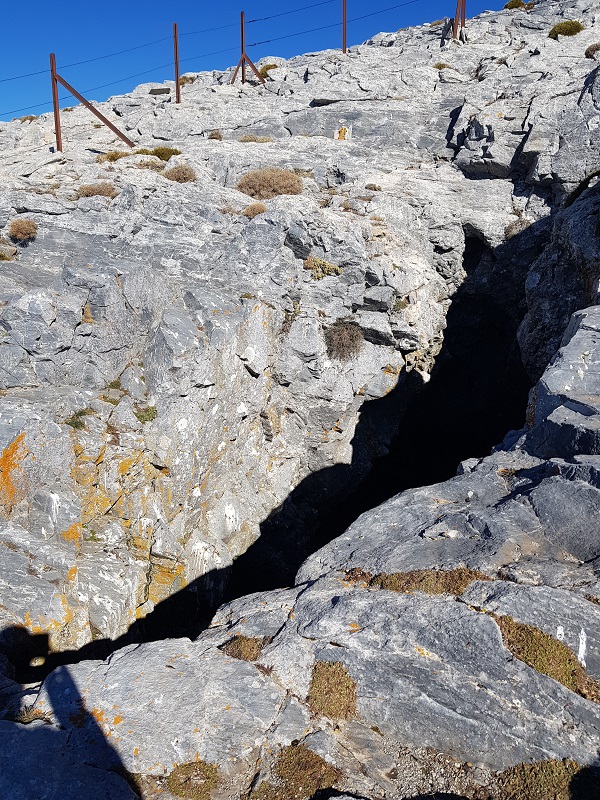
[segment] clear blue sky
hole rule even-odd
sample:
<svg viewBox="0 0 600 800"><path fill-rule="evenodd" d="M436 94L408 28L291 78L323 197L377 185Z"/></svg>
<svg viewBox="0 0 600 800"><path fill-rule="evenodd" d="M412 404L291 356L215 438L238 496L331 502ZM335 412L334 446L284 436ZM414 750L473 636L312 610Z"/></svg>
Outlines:
<svg viewBox="0 0 600 800"><path fill-rule="evenodd" d="M172 22L179 23L181 72L225 68L236 63L239 56L239 12L244 9L247 20L260 20L247 25L247 45L281 37L288 37L247 49L253 61L268 55L287 57L301 53L341 46L341 0L331 0L325 3L313 0L222 0L215 2L181 0L177 3L149 0L142 4L111 0L102 2L35 0L18 10L15 3L8 4L3 13L4 36L0 50L0 120L52 110L47 55L55 51L59 73L88 98L101 101L113 95L128 92L139 83L172 79ZM414 0L400 4L401 0L348 0L348 45L360 43L379 31L390 31L455 14L456 0ZM501 8L506 0L467 0L467 16L474 16L484 10ZM74 66L67 65L147 44L133 51ZM5 79L39 71L45 72L16 80ZM60 106L74 105L75 99L67 96ZM324 29L290 37L315 28ZM203 31L229 25L221 30Z"/></svg>

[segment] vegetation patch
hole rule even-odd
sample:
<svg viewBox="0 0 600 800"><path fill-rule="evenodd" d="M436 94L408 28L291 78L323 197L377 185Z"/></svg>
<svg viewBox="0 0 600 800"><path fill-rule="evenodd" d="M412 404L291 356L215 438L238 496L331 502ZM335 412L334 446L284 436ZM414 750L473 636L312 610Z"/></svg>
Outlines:
<svg viewBox="0 0 600 800"><path fill-rule="evenodd" d="M20 123L25 123L25 122L29 123L37 119L37 115L27 115L19 118Z"/></svg>
<svg viewBox="0 0 600 800"><path fill-rule="evenodd" d="M109 182L101 182L94 184L88 184L80 186L76 192L75 199L78 199L86 197L99 196L107 197L112 199L116 197L119 193L115 186Z"/></svg>
<svg viewBox="0 0 600 800"><path fill-rule="evenodd" d="M103 153L99 154L96 158L96 163L103 163L108 162L113 163L123 158L134 154L130 151L108 151L107 153Z"/></svg>
<svg viewBox="0 0 600 800"><path fill-rule="evenodd" d="M167 162L172 156L181 155L181 151L179 149L162 146L158 146L158 147L151 149L142 148L135 151L135 154L142 155L149 155L154 156L165 162Z"/></svg>
<svg viewBox="0 0 600 800"><path fill-rule="evenodd" d="M342 268L329 262L324 259L314 256L310 256L305 260L303 265L304 269L311 271L313 279L320 280L326 277L338 275L342 274Z"/></svg>
<svg viewBox="0 0 600 800"><path fill-rule="evenodd" d="M36 238L38 227L37 225L33 220L25 219L16 219L11 222L8 231L10 238L14 241L21 243L28 242Z"/></svg>
<svg viewBox="0 0 600 800"><path fill-rule="evenodd" d="M179 165L163 171L162 175L169 180L180 183L192 182L196 180L196 173L194 169L187 165Z"/></svg>
<svg viewBox="0 0 600 800"><path fill-rule="evenodd" d="M196 76L188 75L184 75L179 78L179 84L180 86L184 86L193 84L196 80Z"/></svg>
<svg viewBox="0 0 600 800"><path fill-rule="evenodd" d="M328 717L333 720L339 720L348 719L356 716L356 684L343 664L339 662L316 661L313 667L309 691L306 702L310 709L315 715Z"/></svg>
<svg viewBox="0 0 600 800"><path fill-rule="evenodd" d="M135 415L139 421L143 424L153 421L157 416L157 411L156 407L150 406L149 407L135 410Z"/></svg>
<svg viewBox="0 0 600 800"><path fill-rule="evenodd" d="M246 134L239 138L240 143L267 143L273 141L272 137L264 136L260 136L253 134Z"/></svg>
<svg viewBox="0 0 600 800"><path fill-rule="evenodd" d="M249 205L243 210L242 215L250 219L252 219L257 216L267 211L267 207L262 203L254 203Z"/></svg>
<svg viewBox="0 0 600 800"><path fill-rule="evenodd" d="M278 65L273 63L267 63L260 68L259 73L263 79L270 77L269 74L270 71L278 68Z"/></svg>
<svg viewBox="0 0 600 800"><path fill-rule="evenodd" d="M509 10L516 10L525 8L525 4L524 0L510 0L505 4L504 9Z"/></svg>
<svg viewBox="0 0 600 800"><path fill-rule="evenodd" d="M559 35L562 36L574 36L584 30L584 25L580 22L576 20L566 20L555 24L547 36L552 39L557 40Z"/></svg>
<svg viewBox="0 0 600 800"><path fill-rule="evenodd" d="M507 225L504 231L505 238L509 239L523 232L530 227L531 223L530 221L523 217L518 217L517 219Z"/></svg>
<svg viewBox="0 0 600 800"><path fill-rule="evenodd" d="M270 637L249 637L242 635L237 635L220 648L222 651L231 657L241 660L252 662L257 660L266 644L270 643Z"/></svg>
<svg viewBox="0 0 600 800"><path fill-rule="evenodd" d="M403 311L410 305L410 300L406 297L401 298L397 298L394 303L392 309L392 313L399 313Z"/></svg>
<svg viewBox="0 0 600 800"><path fill-rule="evenodd" d="M273 769L275 783L264 782L251 795L252 800L305 800L314 796L319 790L330 789L343 777L341 771L327 762L304 745L299 744L285 747L278 756Z"/></svg>
<svg viewBox="0 0 600 800"><path fill-rule="evenodd" d="M373 183L370 183L365 185L365 189L369 190L370 191L382 191L382 187L377 184Z"/></svg>
<svg viewBox="0 0 600 800"><path fill-rule="evenodd" d="M303 188L302 179L292 171L278 168L265 168L251 171L241 178L237 186L238 190L258 200L265 200L281 195L297 195L301 193Z"/></svg>
<svg viewBox="0 0 600 800"><path fill-rule="evenodd" d="M218 787L219 781L218 766L200 760L195 762L190 762L177 766L167 778L167 788L173 795L191 800L210 800L210 792Z"/></svg>
<svg viewBox="0 0 600 800"><path fill-rule="evenodd" d="M208 135L208 139L211 140L223 141L223 135L220 129L216 129L211 131Z"/></svg>
<svg viewBox="0 0 600 800"><path fill-rule="evenodd" d="M346 361L356 357L360 352L364 338L362 331L356 323L339 320L325 330L324 334L327 351L330 358L342 361Z"/></svg>
<svg viewBox="0 0 600 800"><path fill-rule="evenodd" d="M50 724L52 720L51 716L48 712L44 712L32 705L28 705L21 708L14 716L9 717L10 721L21 724L26 725L40 720Z"/></svg>
<svg viewBox="0 0 600 800"><path fill-rule="evenodd" d="M436 62L433 66L434 69L439 70L448 69L452 69L454 68L450 65L444 62Z"/></svg>
<svg viewBox="0 0 600 800"><path fill-rule="evenodd" d="M497 786L503 800L571 800L571 798L591 798L600 797L600 775L589 769L582 769L581 765L571 760L545 760L540 762L520 764L506 770L497 777Z"/></svg>
<svg viewBox="0 0 600 800"><path fill-rule="evenodd" d="M453 570L417 570L390 574L382 573L372 578L369 584L373 587L398 592L406 593L421 592L434 595L439 594L451 594L457 596L461 595L472 582L478 580L491 580L488 576L479 571L466 568L458 568Z"/></svg>
<svg viewBox="0 0 600 800"><path fill-rule="evenodd" d="M77 411L72 414L69 418L65 420L65 423L75 429L81 429L85 428L85 423L83 418L86 416L93 415L92 409L86 408Z"/></svg>
<svg viewBox="0 0 600 800"><path fill-rule="evenodd" d="M600 52L600 43L594 43L588 47L585 51L585 56L590 59L594 59L596 53Z"/></svg>
<svg viewBox="0 0 600 800"><path fill-rule="evenodd" d="M537 671L555 680L580 695L595 702L600 702L600 682L588 676L584 669L568 646L537 628L517 621L511 617L491 614L500 629L504 645L515 657Z"/></svg>

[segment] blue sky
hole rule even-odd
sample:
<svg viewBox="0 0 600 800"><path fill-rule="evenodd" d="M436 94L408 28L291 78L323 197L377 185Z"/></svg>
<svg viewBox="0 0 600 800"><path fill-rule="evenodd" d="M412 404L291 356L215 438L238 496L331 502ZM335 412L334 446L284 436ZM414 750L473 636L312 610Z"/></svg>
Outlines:
<svg viewBox="0 0 600 800"><path fill-rule="evenodd" d="M181 72L222 69L236 63L239 56L239 12L244 9L247 20L258 20L247 25L247 44L286 37L247 49L252 60L271 55L286 57L306 52L341 46L341 0L284 0L222 0L218 3L184 0L171 4L156 0L135 4L106 0L102 3L68 0L58 3L34 0L19 11L13 3L4 12L4 35L0 55L0 120L52 110L47 55L55 51L59 73L88 98L101 101L113 95L127 92L140 83L172 78L172 22L178 22L180 32ZM454 14L455 0L402 0L348 0L348 45L359 43L380 31L390 31ZM500 9L506 0L467 0L467 16L473 16L486 9ZM75 105L75 99L67 96L60 106ZM16 80L6 80L20 75L42 72ZM111 56L86 63L77 63L105 55ZM139 48L119 55L111 55L130 48Z"/></svg>

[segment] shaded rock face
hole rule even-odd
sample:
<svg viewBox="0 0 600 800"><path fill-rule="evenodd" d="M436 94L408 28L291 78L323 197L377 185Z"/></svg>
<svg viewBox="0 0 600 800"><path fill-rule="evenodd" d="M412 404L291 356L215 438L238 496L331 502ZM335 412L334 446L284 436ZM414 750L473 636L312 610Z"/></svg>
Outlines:
<svg viewBox="0 0 600 800"><path fill-rule="evenodd" d="M597 62L582 55L600 37L595 4L545 1L530 11L486 13L469 25L469 45L445 44L438 25L379 35L345 57L331 51L276 63L266 87L229 87L229 73L200 74L185 90L182 107L151 85L101 105L144 148L166 143L182 151L168 165L193 165L197 180L180 184L164 178L159 160L141 153L98 163L95 156L120 146L78 107L65 120L66 154L47 154L51 118L0 125L0 235L16 217L36 220L38 235L28 246L1 245L12 259L0 273L0 597L1 651L0 794L25 799L40 782L50 799L72 784L72 797L170 796L168 777L181 764L205 762L213 798L243 798L262 784L258 797L287 796L277 758L300 744L335 769L333 796L404 798L440 792L473 798L500 785L496 773L520 762L571 759L594 773L600 732L598 628L599 405L598 187L586 179L598 169ZM345 720L316 713L311 675L317 662L340 663L355 691L355 707ZM268 198L261 214L243 213L253 199L234 188L249 169L289 168L302 178L302 193ZM561 675L512 650L498 622L504 615L561 645ZM476 570L456 594L393 590L395 573ZM342 355L332 352L328 331L341 322L361 333ZM548 39L553 23L577 16L586 26L577 37ZM76 197L82 184L112 181L119 196ZM233 657L232 638L251 638L253 661ZM31 771L16 770L16 755L29 747ZM41 777L41 752L52 752L53 773ZM341 123L353 129L350 142L332 138ZM238 141L246 133L274 138L269 144ZM378 462L361 496L353 491Z"/></svg>

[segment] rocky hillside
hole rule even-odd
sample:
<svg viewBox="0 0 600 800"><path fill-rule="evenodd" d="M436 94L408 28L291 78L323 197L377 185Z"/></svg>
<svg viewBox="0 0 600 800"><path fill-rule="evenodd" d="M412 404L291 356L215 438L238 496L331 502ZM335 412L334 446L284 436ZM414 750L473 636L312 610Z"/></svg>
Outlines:
<svg viewBox="0 0 600 800"><path fill-rule="evenodd" d="M176 106L172 84L147 84L98 106L137 144L129 150L81 106L63 114L64 153L52 153L52 115L0 125L0 626L1 705L0 794L10 798L193 798L275 800L312 797L415 798L438 790L470 798L593 797L600 731L600 460L600 188L600 45L600 15L593 0L541 0L533 6L484 14L468 23L469 42L462 46L444 38L445 25L429 25L378 36L344 56L334 51L264 61L266 85L229 86L232 72L191 75ZM445 351L457 311L493 322L489 342L463 336L481 382L491 339L501 340L498 407L523 361L533 388L523 430L511 432L491 456L463 461L456 478L394 496L303 562L322 513L344 504L400 430L406 404L420 402L441 363L463 365ZM81 663L55 669L40 686L28 656L47 656L46 638L53 652L45 668L59 664L62 650ZM280 588L239 598L234 560L252 578ZM478 380L466 377L457 404L479 393ZM225 591L233 598L200 634Z"/></svg>

